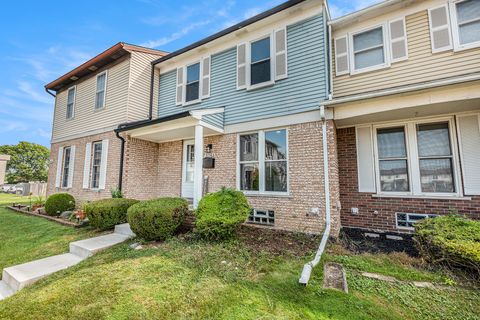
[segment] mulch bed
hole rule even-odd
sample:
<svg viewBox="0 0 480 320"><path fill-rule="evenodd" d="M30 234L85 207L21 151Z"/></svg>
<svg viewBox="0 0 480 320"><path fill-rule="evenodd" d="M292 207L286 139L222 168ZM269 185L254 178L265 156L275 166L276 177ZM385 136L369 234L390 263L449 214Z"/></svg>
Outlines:
<svg viewBox="0 0 480 320"><path fill-rule="evenodd" d="M81 227L84 225L78 223L63 219L62 218L54 217L24 210L25 207L21 206L7 206L7 208L16 212L31 216L33 216L43 218L66 226L75 227Z"/></svg>

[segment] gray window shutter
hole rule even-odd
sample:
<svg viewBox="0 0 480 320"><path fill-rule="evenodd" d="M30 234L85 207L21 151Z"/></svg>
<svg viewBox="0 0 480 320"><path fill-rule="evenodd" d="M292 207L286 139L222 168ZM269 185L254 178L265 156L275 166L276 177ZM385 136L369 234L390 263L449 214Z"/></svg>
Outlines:
<svg viewBox="0 0 480 320"><path fill-rule="evenodd" d="M440 52L452 49L452 39L450 23L448 7L445 5L440 7L439 7L428 10L429 16L429 21L431 41L432 51L433 53Z"/></svg>
<svg viewBox="0 0 480 320"><path fill-rule="evenodd" d="M184 69L183 67L179 67L178 69L177 67L177 77L176 75L177 80L176 85L176 105L181 105L183 104L184 88Z"/></svg>
<svg viewBox="0 0 480 320"><path fill-rule="evenodd" d="M239 44L237 47L237 89L245 89L246 87L246 70L247 72L246 53L247 46L244 42L243 44Z"/></svg>
<svg viewBox="0 0 480 320"><path fill-rule="evenodd" d="M60 188L61 179L63 163L63 155L64 147L59 147L58 151L57 160L56 177L55 182L55 186L56 188Z"/></svg>
<svg viewBox="0 0 480 320"><path fill-rule="evenodd" d="M402 18L397 20L389 22L390 36L390 45L391 61L396 62L408 59L408 51L407 36L405 20L406 19Z"/></svg>
<svg viewBox="0 0 480 320"><path fill-rule="evenodd" d="M343 36L335 39L335 58L336 74L337 76L347 74L349 73L349 69L348 48L348 40L347 36Z"/></svg>
<svg viewBox="0 0 480 320"><path fill-rule="evenodd" d="M70 149L70 161L68 175L67 188L72 188L73 184L74 170L75 160L75 156L76 150L75 146L71 146Z"/></svg>
<svg viewBox="0 0 480 320"><path fill-rule="evenodd" d="M287 32L285 28L274 31L275 39L275 80L280 80L286 78L288 74L287 55Z"/></svg>
<svg viewBox="0 0 480 320"><path fill-rule="evenodd" d="M106 139L102 141L102 151L101 156L100 171L99 184L99 188L100 190L104 190L106 186L107 167L108 159L108 151L109 141L110 140Z"/></svg>
<svg viewBox="0 0 480 320"><path fill-rule="evenodd" d="M83 189L88 189L90 186L90 172L91 154L92 144L90 143L86 143L85 150L84 168L83 175Z"/></svg>
<svg viewBox="0 0 480 320"><path fill-rule="evenodd" d="M375 170L372 134L372 129L370 125L365 127L357 127L356 130L357 159L358 183L358 192L367 192L372 193L376 192L375 174Z"/></svg>
<svg viewBox="0 0 480 320"><path fill-rule="evenodd" d="M479 168L480 150L480 120L478 115L463 115L457 117L458 130L459 136L461 162L464 186L464 195L480 195L480 172Z"/></svg>
<svg viewBox="0 0 480 320"><path fill-rule="evenodd" d="M210 97L210 88L211 80L210 82L211 76L211 57L209 56L202 59L202 91L201 96L202 98L206 98Z"/></svg>

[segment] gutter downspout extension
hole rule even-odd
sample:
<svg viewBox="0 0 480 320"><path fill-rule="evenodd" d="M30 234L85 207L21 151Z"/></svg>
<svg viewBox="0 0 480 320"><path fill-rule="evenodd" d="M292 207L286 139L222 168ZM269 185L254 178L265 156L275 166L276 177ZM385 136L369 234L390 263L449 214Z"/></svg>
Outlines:
<svg viewBox="0 0 480 320"><path fill-rule="evenodd" d="M313 268L319 264L322 255L324 251L330 235L331 223L330 193L329 180L328 152L327 125L325 114L325 107L321 106L320 112L323 124L322 125L323 154L324 166L324 178L325 200L325 227L323 236L320 244L314 259L304 265L301 276L299 280L299 283L306 286L308 284Z"/></svg>
<svg viewBox="0 0 480 320"><path fill-rule="evenodd" d="M121 192L122 191L123 177L123 171L124 159L125 139L121 136L120 136L119 132L115 130L116 137L121 140L120 162L119 172L118 187L118 188Z"/></svg>

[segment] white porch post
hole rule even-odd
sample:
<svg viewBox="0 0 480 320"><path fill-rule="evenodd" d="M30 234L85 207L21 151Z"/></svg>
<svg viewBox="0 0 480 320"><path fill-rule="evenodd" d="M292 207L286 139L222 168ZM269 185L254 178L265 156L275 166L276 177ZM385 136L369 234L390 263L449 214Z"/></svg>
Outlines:
<svg viewBox="0 0 480 320"><path fill-rule="evenodd" d="M201 198L203 193L203 126L199 125L195 125L195 140L194 155L195 159L194 172L194 199L193 197L194 208L196 209Z"/></svg>

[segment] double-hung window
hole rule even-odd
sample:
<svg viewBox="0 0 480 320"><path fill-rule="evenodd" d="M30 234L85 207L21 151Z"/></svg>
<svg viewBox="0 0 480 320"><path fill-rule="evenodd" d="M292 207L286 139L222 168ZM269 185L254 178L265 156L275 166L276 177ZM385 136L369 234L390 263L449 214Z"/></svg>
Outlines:
<svg viewBox="0 0 480 320"><path fill-rule="evenodd" d="M68 188L69 184L69 177L71 162L71 147L65 147L63 151L62 175L61 186L63 188Z"/></svg>
<svg viewBox="0 0 480 320"><path fill-rule="evenodd" d="M100 141L92 143L92 152L91 171L90 169L91 175L91 180L90 178L91 183L90 187L93 189L98 189L99 187L100 178L102 150L102 141Z"/></svg>
<svg viewBox="0 0 480 320"><path fill-rule="evenodd" d="M465 49L480 46L480 0L462 0L458 1L450 1L450 15L451 13L454 40L456 49Z"/></svg>
<svg viewBox="0 0 480 320"><path fill-rule="evenodd" d="M250 43L250 86L254 86L259 85L264 83L268 83L272 81L271 39L269 35L268 37Z"/></svg>
<svg viewBox="0 0 480 320"><path fill-rule="evenodd" d="M244 191L252 191L272 193L284 193L288 192L288 164L287 129L281 129L279 130L263 131L247 134L243 134L239 136L239 188Z"/></svg>
<svg viewBox="0 0 480 320"><path fill-rule="evenodd" d="M352 35L352 65L354 71L366 71L384 67L387 65L385 37L385 30L384 26L379 26L372 29L358 33Z"/></svg>
<svg viewBox="0 0 480 320"><path fill-rule="evenodd" d="M105 106L106 83L107 79L107 74L108 73L105 72L98 74L96 80L96 87L95 106L95 110L99 110L104 108Z"/></svg>
<svg viewBox="0 0 480 320"><path fill-rule="evenodd" d="M456 180L455 158L452 143L452 128L453 122L447 120L436 122L410 122L402 126L379 127L376 129L377 178L380 193L391 194L430 195L456 195L458 188Z"/></svg>
<svg viewBox="0 0 480 320"><path fill-rule="evenodd" d="M186 92L185 101L186 103L200 100L200 63L196 63L186 67L186 79L187 77L186 86Z"/></svg>
<svg viewBox="0 0 480 320"><path fill-rule="evenodd" d="M67 96L67 103L66 118L69 119L70 119L74 117L74 109L75 101L76 87L72 87L68 89Z"/></svg>

